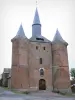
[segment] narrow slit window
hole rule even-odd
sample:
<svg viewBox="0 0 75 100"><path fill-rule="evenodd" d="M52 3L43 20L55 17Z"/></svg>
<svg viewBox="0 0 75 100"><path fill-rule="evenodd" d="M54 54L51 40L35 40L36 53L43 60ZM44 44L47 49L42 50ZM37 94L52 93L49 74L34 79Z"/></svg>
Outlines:
<svg viewBox="0 0 75 100"><path fill-rule="evenodd" d="M40 64L42 64L42 58L40 58Z"/></svg>
<svg viewBox="0 0 75 100"><path fill-rule="evenodd" d="M43 47L44 50L47 48Z"/></svg>

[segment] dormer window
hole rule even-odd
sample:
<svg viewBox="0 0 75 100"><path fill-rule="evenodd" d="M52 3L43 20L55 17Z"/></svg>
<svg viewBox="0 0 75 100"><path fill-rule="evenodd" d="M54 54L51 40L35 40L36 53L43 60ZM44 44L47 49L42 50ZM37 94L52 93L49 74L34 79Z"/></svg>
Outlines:
<svg viewBox="0 0 75 100"><path fill-rule="evenodd" d="M36 38L36 40L40 40L44 41L44 39L42 38Z"/></svg>

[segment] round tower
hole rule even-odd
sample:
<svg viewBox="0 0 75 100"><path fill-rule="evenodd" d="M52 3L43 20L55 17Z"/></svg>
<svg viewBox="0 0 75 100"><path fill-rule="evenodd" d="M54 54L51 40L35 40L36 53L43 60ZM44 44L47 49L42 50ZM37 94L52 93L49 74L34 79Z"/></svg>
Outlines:
<svg viewBox="0 0 75 100"><path fill-rule="evenodd" d="M69 90L70 86L70 82L69 69L68 58L67 47L68 43L64 40L63 39L60 34L57 28L56 33L52 42L52 57L53 71L53 86L55 90L64 91L65 91Z"/></svg>
<svg viewBox="0 0 75 100"><path fill-rule="evenodd" d="M11 73L11 88L20 89L28 89L29 85L28 80L28 40L24 33L24 31L22 25L20 25L20 27L18 31L16 36L11 40L12 44L12 66L11 70L12 68Z"/></svg>

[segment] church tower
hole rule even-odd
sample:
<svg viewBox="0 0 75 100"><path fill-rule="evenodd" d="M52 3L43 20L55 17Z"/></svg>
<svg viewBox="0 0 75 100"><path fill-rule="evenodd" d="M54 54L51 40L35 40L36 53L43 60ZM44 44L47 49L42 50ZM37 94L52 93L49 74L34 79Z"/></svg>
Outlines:
<svg viewBox="0 0 75 100"><path fill-rule="evenodd" d="M24 33L24 31L22 25L20 25L20 27L18 31L16 36L11 40L12 42L12 66L11 70L12 68L11 77L11 88L20 89L24 88L22 89L26 88L25 89L29 88L28 77L28 40Z"/></svg>
<svg viewBox="0 0 75 100"><path fill-rule="evenodd" d="M32 26L32 37L30 39L30 46L29 59L30 75L30 87L34 88L38 90L45 90L47 89L52 90L52 61L51 46L51 41L50 41L43 36L42 37L41 30L41 25L39 16L38 11L38 10L36 7L35 14Z"/></svg>
<svg viewBox="0 0 75 100"><path fill-rule="evenodd" d="M36 8L33 22L32 27L32 35L30 39L28 39L25 35L22 25L20 25L20 27L18 31L16 36L11 40L12 44L12 59L11 76L11 88L18 89L25 89L30 91L43 90L48 90L53 91L51 90L62 91L70 91L70 84L69 69L68 58L67 47L68 43L62 38L57 28L56 33L52 42L43 36L41 32L41 24L39 16L38 9Z"/></svg>
<svg viewBox="0 0 75 100"><path fill-rule="evenodd" d="M63 39L60 34L57 28L56 33L52 42L52 56L53 70L53 86L54 90L65 91L70 90L70 84L69 69L68 58L67 47L68 43L64 40Z"/></svg>

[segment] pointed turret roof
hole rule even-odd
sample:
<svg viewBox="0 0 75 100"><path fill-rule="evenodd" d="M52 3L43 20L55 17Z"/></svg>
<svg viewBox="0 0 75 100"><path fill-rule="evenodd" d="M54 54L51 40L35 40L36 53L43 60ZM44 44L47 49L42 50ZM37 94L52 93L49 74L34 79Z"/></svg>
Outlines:
<svg viewBox="0 0 75 100"><path fill-rule="evenodd" d="M52 42L55 43L63 43L67 45L69 44L62 38L62 37L59 31L58 30L57 28L56 33L54 37Z"/></svg>
<svg viewBox="0 0 75 100"><path fill-rule="evenodd" d="M37 8L36 9L35 14L33 22L33 24L40 24L40 20Z"/></svg>
<svg viewBox="0 0 75 100"><path fill-rule="evenodd" d="M21 24L17 33L15 37L13 38L27 38L25 35L22 25L23 24Z"/></svg>

